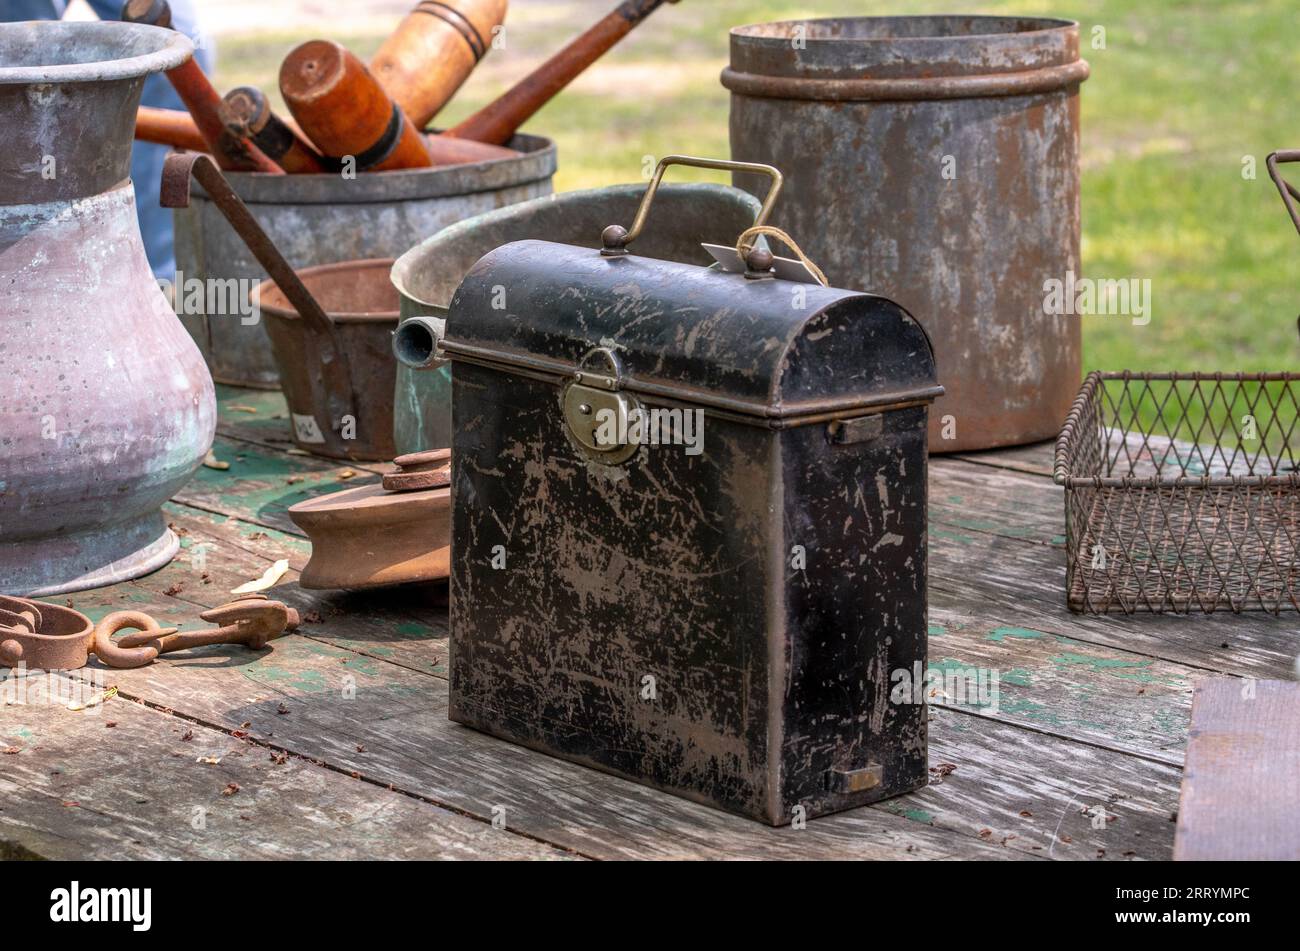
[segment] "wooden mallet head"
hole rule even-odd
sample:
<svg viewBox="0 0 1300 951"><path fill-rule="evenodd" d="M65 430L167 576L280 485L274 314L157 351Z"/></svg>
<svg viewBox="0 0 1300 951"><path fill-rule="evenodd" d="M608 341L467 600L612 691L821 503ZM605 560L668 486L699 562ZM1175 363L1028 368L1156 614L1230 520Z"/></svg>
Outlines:
<svg viewBox="0 0 1300 951"><path fill-rule="evenodd" d="M172 17L170 7L166 0L129 0L124 5L120 17L122 21L168 28L172 28Z"/></svg>

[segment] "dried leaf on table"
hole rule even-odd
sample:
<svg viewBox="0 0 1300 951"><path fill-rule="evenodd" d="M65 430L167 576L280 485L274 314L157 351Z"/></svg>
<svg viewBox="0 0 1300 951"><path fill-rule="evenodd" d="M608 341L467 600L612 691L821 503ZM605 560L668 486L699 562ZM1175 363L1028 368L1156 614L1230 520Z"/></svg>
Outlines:
<svg viewBox="0 0 1300 951"><path fill-rule="evenodd" d="M246 594L259 592L273 587L289 569L289 563L287 559L280 559L268 568L259 579L245 583L232 590L231 594Z"/></svg>
<svg viewBox="0 0 1300 951"><path fill-rule="evenodd" d="M230 463L218 460L213 450L209 450L206 455L203 461L204 466L211 469L223 471L230 469Z"/></svg>

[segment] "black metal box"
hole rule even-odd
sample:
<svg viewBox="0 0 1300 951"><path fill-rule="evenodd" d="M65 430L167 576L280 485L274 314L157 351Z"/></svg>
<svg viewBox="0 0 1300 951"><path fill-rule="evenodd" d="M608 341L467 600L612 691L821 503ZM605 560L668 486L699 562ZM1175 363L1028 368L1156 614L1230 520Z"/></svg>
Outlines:
<svg viewBox="0 0 1300 951"><path fill-rule="evenodd" d="M891 703L892 674L926 661L927 411L938 393L931 348L921 327L895 303L871 295L540 241L523 241L500 247L476 264L453 298L443 348L453 362L451 719L514 742L778 825L903 793L926 783L926 710L912 695ZM619 419L629 424L625 440L613 438Z"/></svg>

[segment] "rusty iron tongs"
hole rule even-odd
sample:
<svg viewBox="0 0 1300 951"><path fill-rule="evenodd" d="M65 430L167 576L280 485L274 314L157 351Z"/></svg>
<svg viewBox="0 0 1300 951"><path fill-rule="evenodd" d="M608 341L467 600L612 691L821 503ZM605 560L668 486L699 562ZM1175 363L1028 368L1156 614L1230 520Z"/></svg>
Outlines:
<svg viewBox="0 0 1300 951"><path fill-rule="evenodd" d="M108 615L95 626L93 651L107 666L124 669L146 666L163 654L214 644L242 644L251 649L261 649L269 642L298 627L301 620L296 610L260 594L251 594L201 613L201 619L221 625L217 628L181 633L175 628L160 628L155 620L143 613L127 611ZM139 633L129 634L115 642L111 635L126 629L136 629Z"/></svg>
<svg viewBox="0 0 1300 951"><path fill-rule="evenodd" d="M287 297L303 320L312 328L320 362L320 371L332 426L337 431L342 429L344 417L356 417L356 400L353 388L348 355L339 338L336 326L236 193L215 162L205 153L177 152L166 156L161 182L160 203L163 208L184 208L189 206L191 178L196 179L253 255Z"/></svg>

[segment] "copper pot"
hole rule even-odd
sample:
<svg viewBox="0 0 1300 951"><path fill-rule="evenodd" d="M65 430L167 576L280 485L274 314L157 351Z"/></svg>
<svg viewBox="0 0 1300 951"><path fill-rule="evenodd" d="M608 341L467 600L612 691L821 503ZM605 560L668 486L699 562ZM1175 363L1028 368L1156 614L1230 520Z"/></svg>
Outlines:
<svg viewBox="0 0 1300 951"><path fill-rule="evenodd" d="M119 23L33 22L0 25L0 112L10 146L0 153L0 420L0 593L46 595L104 585L142 575L169 562L179 547L159 508L195 472L212 442L216 416L214 388L199 352L182 327L150 271L139 232L129 168L133 123L145 77L187 61L193 53L191 41L171 30Z"/></svg>

